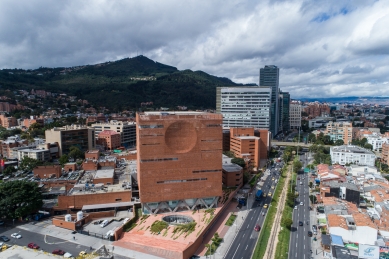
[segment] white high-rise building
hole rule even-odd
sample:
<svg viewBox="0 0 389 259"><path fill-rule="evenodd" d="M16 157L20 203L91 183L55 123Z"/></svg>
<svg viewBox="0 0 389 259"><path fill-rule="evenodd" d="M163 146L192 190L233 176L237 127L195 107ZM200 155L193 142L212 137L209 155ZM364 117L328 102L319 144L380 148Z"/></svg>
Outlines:
<svg viewBox="0 0 389 259"><path fill-rule="evenodd" d="M223 115L223 128L238 127L245 127L264 128L269 129L270 125L270 103L272 91L270 87L260 87L257 86L253 87L218 87L217 89L216 106L217 112Z"/></svg>

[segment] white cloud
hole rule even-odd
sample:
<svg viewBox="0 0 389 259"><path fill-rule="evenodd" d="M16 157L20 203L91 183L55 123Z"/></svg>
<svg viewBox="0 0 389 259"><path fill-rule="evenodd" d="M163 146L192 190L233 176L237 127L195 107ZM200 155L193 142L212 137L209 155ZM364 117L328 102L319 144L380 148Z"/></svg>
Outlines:
<svg viewBox="0 0 389 259"><path fill-rule="evenodd" d="M292 97L366 95L389 95L389 88L385 87L389 81L389 32L386 28L389 23L389 2L368 0L330 1L297 0L283 1L243 1L238 0L224 1L180 1L176 0L160 1L110 1L106 0L72 1L5 1L0 1L0 68L36 68L40 66L70 66L95 63L143 54L155 60L183 69L202 70L213 75L227 77L237 82L258 83L258 68L272 64L281 68L280 86L283 90L291 92Z"/></svg>

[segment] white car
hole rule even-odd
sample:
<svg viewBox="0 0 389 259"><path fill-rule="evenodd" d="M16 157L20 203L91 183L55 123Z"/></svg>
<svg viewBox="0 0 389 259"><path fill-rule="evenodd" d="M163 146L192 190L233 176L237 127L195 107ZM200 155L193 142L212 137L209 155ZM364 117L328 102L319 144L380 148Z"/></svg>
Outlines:
<svg viewBox="0 0 389 259"><path fill-rule="evenodd" d="M71 253L66 252L63 256L65 257L63 258L74 258Z"/></svg>
<svg viewBox="0 0 389 259"><path fill-rule="evenodd" d="M22 238L22 236L21 235L17 233L14 233L10 235L12 236L10 237L18 239Z"/></svg>
<svg viewBox="0 0 389 259"><path fill-rule="evenodd" d="M294 209L297 209L297 206L295 206Z"/></svg>
<svg viewBox="0 0 389 259"><path fill-rule="evenodd" d="M303 205L303 202L300 202L300 205Z"/></svg>

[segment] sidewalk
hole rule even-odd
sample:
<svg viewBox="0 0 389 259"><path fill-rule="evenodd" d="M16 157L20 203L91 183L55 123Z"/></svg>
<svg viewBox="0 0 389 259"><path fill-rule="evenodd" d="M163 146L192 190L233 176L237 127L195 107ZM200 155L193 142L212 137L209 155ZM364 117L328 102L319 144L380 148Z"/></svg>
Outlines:
<svg viewBox="0 0 389 259"><path fill-rule="evenodd" d="M113 242L106 240L77 233L78 234L72 234L70 230L57 227L53 226L50 219L38 222L34 225L29 223L17 226L19 228L30 232L34 232L40 234L45 235L45 241L50 244L50 237L53 237L65 240L72 243L89 247L92 247L93 249L97 249L104 245L111 251L113 250L115 255L116 254L127 258L162 259L159 257L130 250L116 246L112 246Z"/></svg>
<svg viewBox="0 0 389 259"><path fill-rule="evenodd" d="M228 220L229 214L228 215L227 219L224 219L221 226L220 225L220 229L222 229L221 233L224 233L224 236L220 235L219 229L219 227L217 231L222 239L223 237L223 241L220 245L216 251L214 255L212 255L212 259L223 259L225 254L227 254L228 251L235 238L235 237L241 226L248 212L246 209L240 210L236 210L237 202L231 202L230 207L231 205L233 209L234 207L235 214L237 217L233 225L231 226L226 226L224 221ZM204 255L206 250L205 248L201 253L199 253L201 259L211 258L210 257L210 256L207 257ZM254 200L254 195L250 195L250 204L255 201ZM211 243L209 239L207 243ZM214 233L214 231L211 232Z"/></svg>

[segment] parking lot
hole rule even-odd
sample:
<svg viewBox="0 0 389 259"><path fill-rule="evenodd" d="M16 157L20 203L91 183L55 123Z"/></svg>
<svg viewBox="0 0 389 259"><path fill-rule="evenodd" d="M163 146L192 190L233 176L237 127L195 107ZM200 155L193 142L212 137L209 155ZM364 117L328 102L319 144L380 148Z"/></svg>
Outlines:
<svg viewBox="0 0 389 259"><path fill-rule="evenodd" d="M97 234L105 236L107 235L109 231L112 231L119 227L123 224L123 220L119 221L114 220L104 227L102 227L98 224L94 224L100 222L104 219L100 220L97 220L93 221L88 224L84 226L83 230L86 231ZM112 220L109 218L107 218L107 220Z"/></svg>

